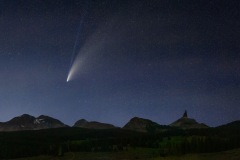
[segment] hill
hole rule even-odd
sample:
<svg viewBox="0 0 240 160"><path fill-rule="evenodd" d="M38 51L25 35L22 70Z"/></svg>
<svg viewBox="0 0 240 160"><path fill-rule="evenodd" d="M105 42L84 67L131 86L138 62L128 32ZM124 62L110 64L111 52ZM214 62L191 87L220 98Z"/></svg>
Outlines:
<svg viewBox="0 0 240 160"><path fill-rule="evenodd" d="M116 128L114 125L105 123L102 123L94 121L89 122L84 119L81 119L79 120L72 126L75 127L87 128L92 129L109 129Z"/></svg>
<svg viewBox="0 0 240 160"><path fill-rule="evenodd" d="M222 125L221 125L216 128L229 129L240 129L240 120L236 121L235 121Z"/></svg>
<svg viewBox="0 0 240 160"><path fill-rule="evenodd" d="M137 117L135 117L131 119L130 120L123 128L124 129L132 130L140 132L160 132L165 131L171 127L161 125L148 119L141 118Z"/></svg>

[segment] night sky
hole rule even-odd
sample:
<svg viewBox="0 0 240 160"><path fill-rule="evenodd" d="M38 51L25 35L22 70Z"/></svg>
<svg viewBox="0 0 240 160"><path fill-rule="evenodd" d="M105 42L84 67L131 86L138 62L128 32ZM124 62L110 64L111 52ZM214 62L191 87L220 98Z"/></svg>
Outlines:
<svg viewBox="0 0 240 160"><path fill-rule="evenodd" d="M25 113L35 116L43 114L56 118L69 125L82 118L89 120L110 123L121 127L134 116L150 119L160 124L169 124L182 116L184 109L188 111L189 117L194 118L198 121L209 125L214 126L240 119L240 0L195 0L97 0L93 1L89 0L0 0L0 121L7 121L14 117ZM67 82L67 78L72 69L71 79Z"/></svg>

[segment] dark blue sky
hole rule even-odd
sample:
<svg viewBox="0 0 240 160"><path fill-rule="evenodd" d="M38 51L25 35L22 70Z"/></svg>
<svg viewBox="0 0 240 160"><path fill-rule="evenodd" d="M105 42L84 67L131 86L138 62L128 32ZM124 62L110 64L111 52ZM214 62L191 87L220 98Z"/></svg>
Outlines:
<svg viewBox="0 0 240 160"><path fill-rule="evenodd" d="M162 124L168 124L181 117L185 109L189 111L189 116L209 125L214 126L240 119L240 18L240 1L206 0L197 1L187 0L129 0L125 1L111 0L96 1L60 0L1 0L0 5L0 107L1 112L0 121L7 121L16 116L26 113L36 116L43 114L54 117L69 125L82 118L103 122L111 123L118 126L122 126L131 118L135 116L147 118ZM65 82L72 64L77 61L80 63L71 81Z"/></svg>

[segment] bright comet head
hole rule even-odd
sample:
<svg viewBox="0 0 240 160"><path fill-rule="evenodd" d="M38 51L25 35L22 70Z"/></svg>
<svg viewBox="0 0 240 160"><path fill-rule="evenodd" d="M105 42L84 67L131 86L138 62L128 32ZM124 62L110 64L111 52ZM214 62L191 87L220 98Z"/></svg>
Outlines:
<svg viewBox="0 0 240 160"><path fill-rule="evenodd" d="M69 73L66 81L67 82L71 81L70 80L70 75Z"/></svg>

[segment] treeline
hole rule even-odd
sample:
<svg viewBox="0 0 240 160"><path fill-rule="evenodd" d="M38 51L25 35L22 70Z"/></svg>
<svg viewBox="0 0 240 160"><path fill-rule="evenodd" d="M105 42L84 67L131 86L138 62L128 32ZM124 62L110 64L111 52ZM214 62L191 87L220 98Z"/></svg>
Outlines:
<svg viewBox="0 0 240 160"><path fill-rule="evenodd" d="M120 129L98 130L75 128L62 128L58 129L51 129L35 131L7 132L0 132L0 159L5 159L25 157L41 155L63 156L65 152L115 152L125 150L125 151L139 147L146 148L154 148L158 150L158 155L165 156L176 154L197 153L214 152L227 150L240 147L240 130L205 129L183 130L174 129L160 133L142 133Z"/></svg>
<svg viewBox="0 0 240 160"><path fill-rule="evenodd" d="M197 129L185 130L183 134L169 136L165 134L166 137L159 143L159 147L161 155L165 156L168 155L176 154L197 153L203 153L216 152L228 150L238 148L240 147L240 129L230 129L212 128L209 128L205 129Z"/></svg>
<svg viewBox="0 0 240 160"><path fill-rule="evenodd" d="M147 135L148 134L131 131L119 129L99 130L90 129L74 128L59 128L55 129L50 129L34 131L3 132L0 132L0 159L5 159L25 157L43 155L62 156L66 152L92 151L115 151L119 150L125 146L133 141L138 141L141 139L146 139Z"/></svg>
<svg viewBox="0 0 240 160"><path fill-rule="evenodd" d="M185 136L183 137L169 137L161 143L160 144L159 148L160 150L160 154L164 156L170 155L174 155L190 153L203 153L216 152L228 150L240 147L240 138L238 137L228 137L222 138L224 137L204 136Z"/></svg>

